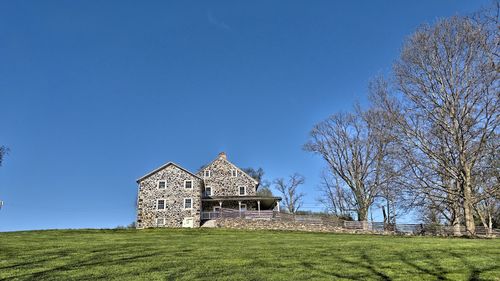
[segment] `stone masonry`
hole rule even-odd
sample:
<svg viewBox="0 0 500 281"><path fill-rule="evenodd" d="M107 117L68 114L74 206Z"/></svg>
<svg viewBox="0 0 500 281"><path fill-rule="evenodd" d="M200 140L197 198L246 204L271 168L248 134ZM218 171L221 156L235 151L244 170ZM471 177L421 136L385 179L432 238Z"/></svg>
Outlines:
<svg viewBox="0 0 500 281"><path fill-rule="evenodd" d="M137 204L137 228L164 227L200 227L202 212L213 212L215 206L237 210L245 208L249 210L256 210L261 207L270 208L278 203L279 197L262 197L256 196L258 182L226 159L225 153L220 153L218 157L196 174L192 173L171 161L137 180L139 186ZM211 187L211 195L204 195L206 187ZM185 200L190 201L188 205Z"/></svg>
<svg viewBox="0 0 500 281"><path fill-rule="evenodd" d="M197 176L204 179L204 183L205 187L211 187L212 191L212 196L239 196L239 187L243 186L247 190L245 195L252 196L256 195L256 191L258 183L257 181L249 176L237 167L228 161L225 154L221 152L220 156L197 173ZM209 171L209 176L205 176L205 171Z"/></svg>
<svg viewBox="0 0 500 281"><path fill-rule="evenodd" d="M137 204L137 228L162 227L182 227L184 219L192 219L193 223L193 227L199 227L200 223L201 201L201 196L203 180L177 165L173 163L168 163L138 180L139 186L139 192ZM184 199L191 199L192 208L188 209L184 208ZM164 209L158 210L158 200L165 200ZM192 188L185 188L185 181L192 181ZM160 189L159 185L159 181L165 181L165 187ZM163 223L158 225L158 219L163 219Z"/></svg>

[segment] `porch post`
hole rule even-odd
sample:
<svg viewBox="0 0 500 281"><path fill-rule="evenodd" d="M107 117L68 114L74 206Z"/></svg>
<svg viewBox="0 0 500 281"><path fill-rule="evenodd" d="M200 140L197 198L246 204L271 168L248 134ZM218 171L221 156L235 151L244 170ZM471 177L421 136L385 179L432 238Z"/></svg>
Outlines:
<svg viewBox="0 0 500 281"><path fill-rule="evenodd" d="M260 200L258 200L257 202L258 208L258 212L260 216Z"/></svg>
<svg viewBox="0 0 500 281"><path fill-rule="evenodd" d="M241 201L238 201L239 205L239 209L240 219L241 217Z"/></svg>
<svg viewBox="0 0 500 281"><path fill-rule="evenodd" d="M277 210L279 214L280 211L280 206L279 201L276 201L277 205Z"/></svg>
<svg viewBox="0 0 500 281"><path fill-rule="evenodd" d="M222 219L222 201L219 201L219 205L220 209L219 210L219 215Z"/></svg>

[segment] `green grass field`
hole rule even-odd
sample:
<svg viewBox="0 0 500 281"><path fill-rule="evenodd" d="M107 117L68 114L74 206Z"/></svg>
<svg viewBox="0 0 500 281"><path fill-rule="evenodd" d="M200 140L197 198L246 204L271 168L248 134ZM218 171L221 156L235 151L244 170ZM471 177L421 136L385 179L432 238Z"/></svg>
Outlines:
<svg viewBox="0 0 500 281"><path fill-rule="evenodd" d="M58 230L0 233L0 280L241 280L500 280L500 240L464 239L452 239L425 237L402 237L271 231L245 231L214 229L158 229L154 230Z"/></svg>

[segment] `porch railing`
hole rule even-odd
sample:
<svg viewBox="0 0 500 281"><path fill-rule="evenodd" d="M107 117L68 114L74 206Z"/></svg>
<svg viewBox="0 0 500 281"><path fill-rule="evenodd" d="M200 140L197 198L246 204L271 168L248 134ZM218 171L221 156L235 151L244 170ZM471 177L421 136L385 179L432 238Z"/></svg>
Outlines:
<svg viewBox="0 0 500 281"><path fill-rule="evenodd" d="M224 208L219 211L207 212L202 212L201 215L202 220L205 220L221 218L235 218L256 219L271 219L275 217L275 211L271 210L250 210L242 211L231 209Z"/></svg>

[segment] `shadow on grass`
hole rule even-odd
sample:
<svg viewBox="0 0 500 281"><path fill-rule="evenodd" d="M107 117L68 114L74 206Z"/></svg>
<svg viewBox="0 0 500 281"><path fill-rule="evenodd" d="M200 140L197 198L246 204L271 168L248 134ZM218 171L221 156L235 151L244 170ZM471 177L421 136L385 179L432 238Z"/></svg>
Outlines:
<svg viewBox="0 0 500 281"><path fill-rule="evenodd" d="M355 261L346 259L342 257L337 258L344 264L349 267L359 269L363 269L363 272L352 274L344 274L336 272L331 271L327 271L320 268L309 262L301 262L301 265L309 270L313 270L323 275L323 277L333 277L351 280L365 280L368 278L374 278L380 280L389 281L393 280L387 275L378 269L377 268L373 261L366 253L362 253L361 258L363 259L360 261ZM339 270L337 268L333 270Z"/></svg>
<svg viewBox="0 0 500 281"><path fill-rule="evenodd" d="M423 266L419 265L413 261L406 255L402 253L398 254L400 260L405 264L414 269L419 273L434 276L438 280L450 280L445 276L448 272L443 268L439 264L429 253L424 253L425 258L428 266Z"/></svg>
<svg viewBox="0 0 500 281"><path fill-rule="evenodd" d="M121 255L129 255L121 258L113 258L113 256L104 256L109 260L102 260L102 256L98 256L92 255L85 259L79 259L69 263L59 266L53 267L39 271L30 273L19 274L9 277L0 280L9 280L21 278L25 278L31 280L41 280L45 278L51 279L54 278L54 274L61 273L67 271L82 269L97 266L101 266L124 265L127 263L150 258L157 256L161 256L161 253L155 252L144 254L131 255L130 256L131 251L124 251L116 252L116 249L108 248L110 249L102 249L98 251L92 251L88 253L94 253L98 252L103 253L107 253L115 251L114 254ZM63 255L59 255L51 258L44 259L31 262L21 263L15 264L5 268L17 268L36 264L40 265L40 262L47 262L54 261L65 256ZM106 277L101 278L94 276L88 278L91 279L106 279ZM86 279L86 277L82 275L82 279Z"/></svg>
<svg viewBox="0 0 500 281"><path fill-rule="evenodd" d="M340 261L340 265L337 264L332 270L325 270L319 266L319 264L303 261L300 263L302 267L315 272L323 277L332 278L338 278L350 280L365 280L370 279L387 281L394 280L389 275L381 270L381 266L384 261L379 261L378 264L365 252L354 254L352 259L348 259L344 257L336 257ZM454 271L445 269L439 262L444 258L443 255L433 256L431 253L425 252L418 259L424 262L424 265L418 264L407 255L403 253L397 253L398 259L405 265L415 270L417 276L421 276L422 280L425 280L431 276L433 280L454 280L447 277L446 276ZM458 260L469 273L466 280L473 281L483 280L480 275L489 271L492 271L500 268L500 264L484 268L479 268L467 260L465 256L449 251L441 251L446 257ZM342 269L350 268L358 270L358 273L345 274L341 273Z"/></svg>

